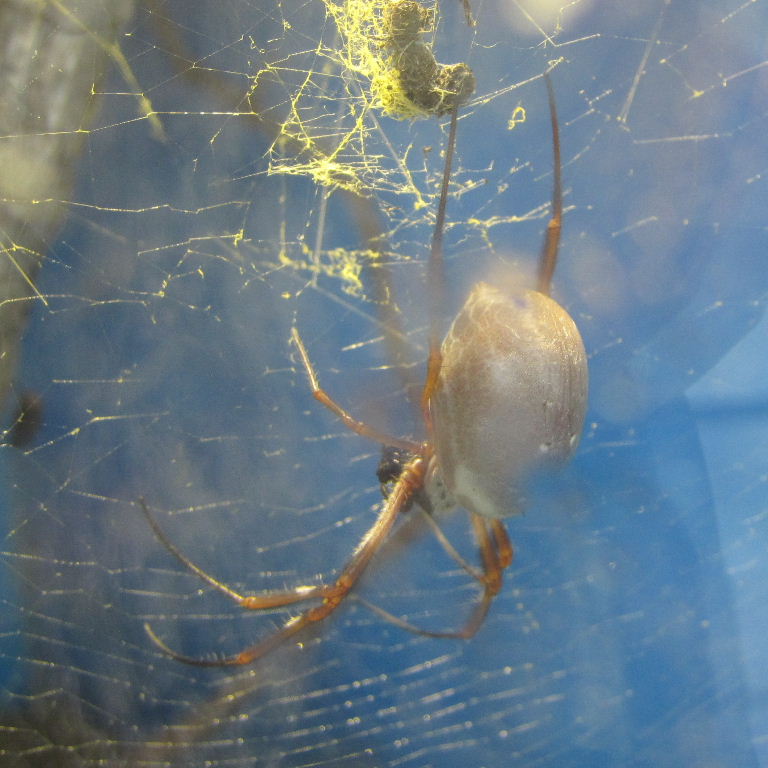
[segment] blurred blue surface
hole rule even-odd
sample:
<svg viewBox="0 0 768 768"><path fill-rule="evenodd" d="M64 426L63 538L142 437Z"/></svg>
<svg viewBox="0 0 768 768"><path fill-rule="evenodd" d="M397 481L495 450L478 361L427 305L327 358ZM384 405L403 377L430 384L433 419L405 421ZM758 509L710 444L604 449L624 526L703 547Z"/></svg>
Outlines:
<svg viewBox="0 0 768 768"><path fill-rule="evenodd" d="M455 49L476 68L480 98L460 121L458 184L474 184L449 202L447 321L474 280L533 268L551 192L551 156L545 91L540 78L499 96L499 90L539 75L553 58L563 140L567 213L556 292L583 330L592 368L590 409L578 458L509 528L518 554L479 636L466 643L412 636L351 603L299 648L289 646L241 674L183 667L160 654L143 633L144 620L184 653L232 653L281 621L245 615L183 571L147 530L135 500L145 496L178 546L218 577L246 591L311 581L341 564L374 517L378 448L348 434L312 401L287 339L297 323L326 387L357 414L399 434L415 430L404 390L425 356L423 273L431 222L409 199L383 190L374 200L393 214L387 262L408 338L404 355L415 367L392 365L376 303L280 260L281 247L295 260L313 245L324 203L310 181L266 176L270 127L241 114L251 77L283 45L311 53L319 35L332 36L318 2L290 9L231 2L216 11L171 3L141 10L123 43L130 62L163 122L168 141L157 142L118 78L102 95L69 225L46 259L41 281L50 306L38 310L26 341L25 383L45 398L45 424L34 447L16 457L17 514L4 545L26 556L19 589L23 650L13 632L0 647L16 674L4 690L4 709L35 723L28 741L48 759L64 743L74 765L141 760L177 765L217 764L395 766L768 766L766 604L766 362L765 77L767 4L654 3L645 8L563 8L557 50L513 9L516 31L496 3L477 4L478 30L464 29L459 5L447 9L439 60L455 60ZM413 518L397 534L361 587L362 595L419 624L439 628L458 623L477 591ZM438 177L442 136L434 121L403 124L381 119L390 142ZM324 248L359 246L359 219L342 196L329 199ZM271 120L283 114L292 91L276 84L253 97ZM445 522L446 532L469 557L473 551L461 512ZM523 219L482 230L474 221L514 215ZM506 123L520 102L529 118L510 132ZM283 67L322 66L308 55L282 61ZM373 131L370 152L384 150Z"/></svg>

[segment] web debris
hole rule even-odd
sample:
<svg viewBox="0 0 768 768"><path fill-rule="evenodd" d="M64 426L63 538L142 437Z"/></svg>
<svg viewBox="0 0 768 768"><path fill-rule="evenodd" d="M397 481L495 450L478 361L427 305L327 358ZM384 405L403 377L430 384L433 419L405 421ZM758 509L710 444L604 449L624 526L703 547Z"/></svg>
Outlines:
<svg viewBox="0 0 768 768"><path fill-rule="evenodd" d="M381 179L380 156L366 151L369 132L378 128L373 112L379 112L398 120L410 120L444 115L469 98L475 87L475 77L466 63L442 64L437 62L430 43L424 41L424 34L434 32L437 19L436 8L425 6L415 0L323 0L327 14L335 24L334 42L330 45L320 41L313 55L327 63L326 67L306 71L304 79L290 99L289 113L272 148L268 173L308 176L322 186L344 189L364 197ZM417 192L407 172L406 183L400 191ZM341 96L337 89L340 82L343 86Z"/></svg>

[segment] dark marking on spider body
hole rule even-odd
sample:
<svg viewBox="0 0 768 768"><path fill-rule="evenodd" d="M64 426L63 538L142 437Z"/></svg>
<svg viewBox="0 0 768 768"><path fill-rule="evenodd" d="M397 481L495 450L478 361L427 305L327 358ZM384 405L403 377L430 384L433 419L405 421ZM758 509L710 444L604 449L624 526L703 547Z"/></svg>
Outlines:
<svg viewBox="0 0 768 768"><path fill-rule="evenodd" d="M414 502L430 515L438 515L449 512L456 508L457 504L454 498L442 479L442 475L438 470L428 474L423 486L417 490L401 512L409 512ZM385 500L390 496L404 468L415 456L409 450L392 446L384 446L376 472L381 488L382 495Z"/></svg>

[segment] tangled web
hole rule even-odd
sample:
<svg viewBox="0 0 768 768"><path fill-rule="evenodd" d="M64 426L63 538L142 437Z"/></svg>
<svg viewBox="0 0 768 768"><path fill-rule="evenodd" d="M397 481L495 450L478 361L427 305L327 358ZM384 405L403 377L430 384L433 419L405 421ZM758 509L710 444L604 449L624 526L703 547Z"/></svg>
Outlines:
<svg viewBox="0 0 768 768"><path fill-rule="evenodd" d="M765 760L765 601L764 400L740 398L766 380L741 342L765 313L765 42L768 2L474 2L390 0L158 1L139 3L131 19L99 19L109 5L53 1L3 5L48 22L37 39L14 26L11 63L28 41L30 63L57 52L53 65L19 85L16 65L5 67L16 95L36 96L53 72L60 76L28 112L28 122L2 131L0 201L20 227L2 222L3 255L23 266L22 255L41 265L36 294L11 297L1 306L31 308L24 360L11 389L26 418L9 409L2 445L15 498L3 526L0 697L0 763L16 766L431 766L756 765ZM176 546L235 590L278 589L331 578L370 523L382 496L375 475L379 448L351 435L313 402L288 339L298 326L324 386L355 415L395 434L415 436L414 395L422 379L427 325L424 275L442 166L447 111L460 102L457 159L448 202L445 323L453 316L473 281L531 275L551 201L552 157L543 73L551 69L561 121L565 200L564 235L554 292L580 326L590 355L591 407L580 453L568 473L510 528L518 558L484 628L471 643L411 636L350 600L327 625L244 670L191 670L165 657L145 636L145 621L172 647L196 655L233 653L285 622L291 611L246 615L178 565L148 530L137 500L144 497ZM475 587L413 516L378 557L359 595L420 626L453 627L476 598ZM445 533L466 558L477 557L462 513L444 521ZM27 240L54 213L66 222L61 234ZM73 187L61 182L78 161L81 174ZM76 69L67 54L90 44Z"/></svg>
<svg viewBox="0 0 768 768"><path fill-rule="evenodd" d="M437 62L431 45L424 41L425 33L434 33L437 16L435 7L427 7L414 0L353 0L346 2L324 0L328 15L335 24L331 45L321 41L314 53L325 65L309 71L292 96L289 116L283 123L271 157L269 172L311 176L318 184L345 189L357 194L367 194L383 174L379 165L382 158L368 151L368 135L378 128L377 112L398 119L416 119L445 114L466 101L476 88L472 70L464 63L446 65ZM418 195L419 206L425 204L409 177L410 192Z"/></svg>

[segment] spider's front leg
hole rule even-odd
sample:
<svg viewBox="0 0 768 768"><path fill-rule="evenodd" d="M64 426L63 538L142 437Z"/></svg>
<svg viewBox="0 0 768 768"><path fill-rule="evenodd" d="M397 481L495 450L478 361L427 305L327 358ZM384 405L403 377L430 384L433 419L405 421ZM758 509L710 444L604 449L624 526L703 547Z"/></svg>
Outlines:
<svg viewBox="0 0 768 768"><path fill-rule="evenodd" d="M212 586L236 601L243 609L256 610L283 606L314 598L321 598L321 602L288 621L281 629L235 655L221 658L201 658L184 655L173 650L160 639L148 623L145 628L152 641L165 653L174 659L191 665L210 667L246 665L262 657L305 628L326 618L338 608L365 570L376 552L388 536L397 517L413 496L423 485L426 471L426 460L417 455L407 463L375 522L365 535L339 576L333 584L304 587L289 591L259 595L241 595L205 572L191 561L172 544L152 516L143 500L141 504L153 530L162 544L190 570Z"/></svg>
<svg viewBox="0 0 768 768"><path fill-rule="evenodd" d="M331 411L343 422L346 427L355 433L386 446L391 446L415 454L420 451L421 445L413 441L399 438L379 431L367 424L354 418L320 387L319 380L302 339L297 328L293 327L291 335L291 339L297 348L308 378L313 397Z"/></svg>

